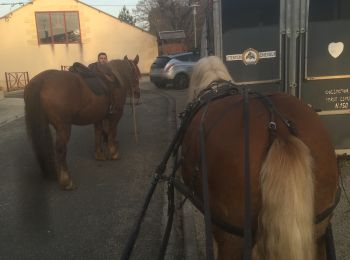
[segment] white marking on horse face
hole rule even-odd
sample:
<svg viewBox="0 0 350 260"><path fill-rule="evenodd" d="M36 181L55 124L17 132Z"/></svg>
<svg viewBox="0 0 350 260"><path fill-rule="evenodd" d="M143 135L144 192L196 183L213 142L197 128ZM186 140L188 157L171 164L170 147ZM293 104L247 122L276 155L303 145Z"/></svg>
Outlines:
<svg viewBox="0 0 350 260"><path fill-rule="evenodd" d="M336 58L340 56L343 51L344 47L344 46L343 42L339 42L335 43L336 42L331 42L328 46L328 51L333 58Z"/></svg>

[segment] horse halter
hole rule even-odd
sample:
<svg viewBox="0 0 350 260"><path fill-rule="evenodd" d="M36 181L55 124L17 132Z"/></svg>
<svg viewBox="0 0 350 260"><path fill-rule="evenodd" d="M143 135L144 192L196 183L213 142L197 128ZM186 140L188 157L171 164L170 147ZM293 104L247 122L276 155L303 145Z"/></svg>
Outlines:
<svg viewBox="0 0 350 260"><path fill-rule="evenodd" d="M135 86L139 86L139 80L141 76L141 74L138 68L134 62L128 59L127 60L129 65L131 69L132 73L134 77L131 79L133 79L133 83L135 83ZM132 88L134 88L133 86Z"/></svg>
<svg viewBox="0 0 350 260"><path fill-rule="evenodd" d="M138 93L137 97L138 99L136 103L137 105L139 102L140 96L139 92L140 94L139 80L141 76L141 74L136 64L132 61L128 59L126 59L132 73L130 83L131 86L129 90L130 92L130 98L135 98L135 93Z"/></svg>

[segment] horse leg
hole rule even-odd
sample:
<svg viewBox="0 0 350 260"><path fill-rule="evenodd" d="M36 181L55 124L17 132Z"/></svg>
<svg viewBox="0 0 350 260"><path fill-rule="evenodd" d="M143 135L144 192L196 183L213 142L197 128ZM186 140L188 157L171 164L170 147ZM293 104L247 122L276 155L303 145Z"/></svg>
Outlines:
<svg viewBox="0 0 350 260"><path fill-rule="evenodd" d="M102 141L103 135L104 134L103 129L102 122L100 122L94 124L95 134L95 159L98 160L106 160L106 157L103 151L102 145Z"/></svg>
<svg viewBox="0 0 350 260"><path fill-rule="evenodd" d="M109 158L112 160L116 160L120 158L119 153L118 146L116 141L117 129L117 125L119 120L115 121L113 120L109 120L108 135L108 139L107 143L109 155Z"/></svg>
<svg viewBox="0 0 350 260"><path fill-rule="evenodd" d="M71 127L69 126L64 126L56 129L56 154L58 171L58 178L61 189L66 190L71 190L75 188L75 186L73 182L69 173L67 164L66 160L67 150L67 146L70 136L71 131Z"/></svg>

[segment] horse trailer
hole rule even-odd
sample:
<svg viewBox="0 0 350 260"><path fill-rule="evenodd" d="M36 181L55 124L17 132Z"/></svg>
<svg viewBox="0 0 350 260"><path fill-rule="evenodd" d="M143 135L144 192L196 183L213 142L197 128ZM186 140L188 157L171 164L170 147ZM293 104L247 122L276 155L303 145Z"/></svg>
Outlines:
<svg viewBox="0 0 350 260"><path fill-rule="evenodd" d="M206 54L214 54L222 58L237 85L243 85L262 92L281 91L294 95L303 100L319 114L330 132L333 144L338 155L350 155L350 32L350 1L344 0L212 0L208 9L207 17L202 36L202 50Z"/></svg>

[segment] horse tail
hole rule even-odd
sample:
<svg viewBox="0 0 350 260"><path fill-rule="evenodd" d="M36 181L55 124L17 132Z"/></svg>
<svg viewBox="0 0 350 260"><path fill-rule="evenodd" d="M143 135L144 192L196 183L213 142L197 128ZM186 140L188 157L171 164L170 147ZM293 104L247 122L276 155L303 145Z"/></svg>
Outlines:
<svg viewBox="0 0 350 260"><path fill-rule="evenodd" d="M56 168L55 155L52 136L50 131L49 122L41 103L40 95L43 84L42 80L34 79L26 86L24 94L25 108L25 118L27 133L28 136L31 141L34 152L39 163L41 169L45 178L49 178L53 179L56 178Z"/></svg>
<svg viewBox="0 0 350 260"><path fill-rule="evenodd" d="M314 222L314 191L313 168L313 160L309 148L299 139L293 136L289 136L288 138L284 139L277 137L272 144L262 167L260 175L262 198L262 206L260 214L257 235L257 241L253 253L254 259L264 259L275 260L279 259L290 260L315 260Z"/></svg>

